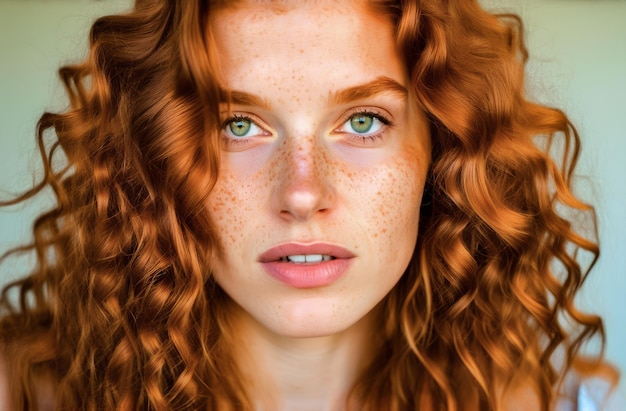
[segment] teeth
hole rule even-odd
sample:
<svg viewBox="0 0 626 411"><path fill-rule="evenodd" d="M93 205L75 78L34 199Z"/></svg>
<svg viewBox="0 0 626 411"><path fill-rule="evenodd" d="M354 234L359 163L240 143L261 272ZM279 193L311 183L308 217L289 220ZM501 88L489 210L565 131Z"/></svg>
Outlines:
<svg viewBox="0 0 626 411"><path fill-rule="evenodd" d="M281 258L281 261L294 263L298 264L311 263L317 263L332 260L333 256L317 254L313 254L311 255L294 255L288 256Z"/></svg>
<svg viewBox="0 0 626 411"><path fill-rule="evenodd" d="M297 263L305 263L306 261L306 256L304 255L295 255L293 256L287 256L287 260L290 262Z"/></svg>

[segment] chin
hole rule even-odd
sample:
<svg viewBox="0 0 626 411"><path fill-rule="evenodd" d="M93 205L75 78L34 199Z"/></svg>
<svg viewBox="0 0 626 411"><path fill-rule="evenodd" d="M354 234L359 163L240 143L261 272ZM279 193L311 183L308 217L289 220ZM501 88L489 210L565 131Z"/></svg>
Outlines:
<svg viewBox="0 0 626 411"><path fill-rule="evenodd" d="M269 321L264 325L275 334L292 338L317 338L341 334L350 330L357 329L370 317L370 310L365 307L352 307L345 305L340 305L331 301L307 301L306 304L300 304L282 305L276 321Z"/></svg>

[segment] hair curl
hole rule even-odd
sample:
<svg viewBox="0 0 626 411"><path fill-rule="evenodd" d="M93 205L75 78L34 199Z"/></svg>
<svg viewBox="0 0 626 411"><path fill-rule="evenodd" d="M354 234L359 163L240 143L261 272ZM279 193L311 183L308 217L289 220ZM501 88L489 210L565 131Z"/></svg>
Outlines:
<svg viewBox="0 0 626 411"><path fill-rule="evenodd" d="M7 254L35 252L37 265L30 275L3 289L0 333L11 376L16 410L35 408L37 380L53 380L57 406L63 409L245 409L253 407L230 357L225 295L211 278L209 260L216 247L205 202L218 176L219 152L217 133L219 93L217 59L210 28L211 8L224 6L214 1L138 0L130 13L97 19L91 30L89 58L81 64L60 69L71 107L63 114L44 113L38 124L38 139L45 172L40 184L5 205L25 201L48 187L56 194L56 206L39 217L34 224L34 241ZM405 58L415 94L429 117L433 144L432 163L425 192L417 247L407 272L383 302L381 346L375 359L351 392L364 409L412 410L427 402L436 409L500 409L504 390L522 380L536 391L544 411L553 403L561 375L573 366L581 344L596 334L605 341L601 319L578 311L572 302L587 273L577 261L576 250L583 249L598 257L598 245L578 234L559 210L566 208L593 213L592 208L576 199L569 190L581 143L573 126L561 111L531 103L524 96L524 67L527 57L520 20L512 15L495 16L483 11L475 1L401 0L377 2L396 24L397 44ZM548 151L554 140L562 146L561 165L552 160ZM563 370L552 364L558 348L565 354ZM20 290L17 304L10 301L11 288ZM51 143L45 131L54 130ZM546 140L540 149L537 138Z"/></svg>

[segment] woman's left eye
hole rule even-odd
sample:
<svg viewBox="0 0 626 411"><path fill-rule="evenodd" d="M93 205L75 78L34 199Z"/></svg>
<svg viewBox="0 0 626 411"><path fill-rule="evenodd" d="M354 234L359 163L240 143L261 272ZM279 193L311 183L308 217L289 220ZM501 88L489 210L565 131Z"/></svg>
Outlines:
<svg viewBox="0 0 626 411"><path fill-rule="evenodd" d="M382 129L384 125L388 125L390 123L386 118L374 113L364 112L359 112L350 116L342 125L338 130L341 132L362 135L372 135L377 133Z"/></svg>

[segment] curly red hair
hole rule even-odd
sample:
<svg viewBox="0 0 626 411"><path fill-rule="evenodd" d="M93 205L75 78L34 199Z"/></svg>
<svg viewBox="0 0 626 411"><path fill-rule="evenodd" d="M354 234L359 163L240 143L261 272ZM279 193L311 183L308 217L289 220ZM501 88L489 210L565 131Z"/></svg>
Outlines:
<svg viewBox="0 0 626 411"><path fill-rule="evenodd" d="M25 201L44 189L53 189L57 205L35 220L33 243L11 252L35 252L38 262L30 275L3 289L0 333L10 374L15 409L35 408L38 381L52 380L59 409L252 409L252 403L231 358L226 296L211 278L210 257L216 250L206 201L217 178L219 161L218 66L210 28L212 8L225 6L215 1L138 0L130 13L99 18L91 29L89 58L81 64L59 70L72 106L63 114L44 113L37 128L45 175L38 185L5 205ZM577 250L586 250L597 258L598 246L575 231L563 210L579 210L593 215L592 208L573 197L570 187L580 145L576 130L561 111L529 102L524 96L524 67L527 57L520 20L512 15L495 16L484 11L475 1L401 0L375 2L395 23L398 47L405 57L413 89L430 121L433 149L415 254L404 276L383 302L378 354L350 394L365 409L406 410L430 404L434 409L501 409L505 391L522 381L535 391L544 411L554 402L561 376L574 365L581 344L596 335L605 341L601 318L578 311L572 302L587 273L577 260ZM561 146L558 163L549 154L553 143ZM563 352L564 367L557 367L552 359ZM9 297L13 287L19 291L18 302Z"/></svg>

